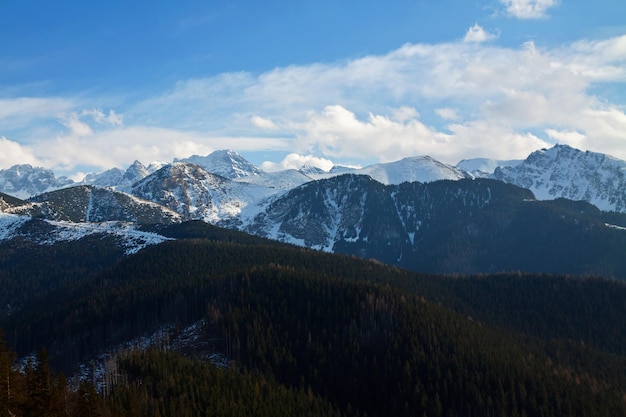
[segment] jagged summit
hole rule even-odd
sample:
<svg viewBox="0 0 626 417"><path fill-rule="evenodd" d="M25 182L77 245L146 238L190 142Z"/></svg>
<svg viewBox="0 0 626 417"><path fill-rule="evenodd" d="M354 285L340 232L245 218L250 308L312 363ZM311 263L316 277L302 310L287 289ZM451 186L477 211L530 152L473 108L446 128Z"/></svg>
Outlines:
<svg viewBox="0 0 626 417"><path fill-rule="evenodd" d="M318 167L308 164L304 164L297 170L300 172L305 175L317 175L324 174L327 172L322 169Z"/></svg>
<svg viewBox="0 0 626 417"><path fill-rule="evenodd" d="M203 168L208 172L219 175L226 178L233 179L249 176L263 174L262 170L248 161L238 153L232 150L219 150L205 156L194 155L188 158L180 159L175 159L175 162L186 162L195 164Z"/></svg>
<svg viewBox="0 0 626 417"><path fill-rule="evenodd" d="M65 177L56 178L52 170L39 167L34 167L29 164L23 164L19 165L15 165L7 169L0 169L0 191L15 197L25 199L37 194L53 189L62 187L72 183L73 181Z"/></svg>
<svg viewBox="0 0 626 417"><path fill-rule="evenodd" d="M171 209L182 215L184 219L199 219L212 223L235 217L247 206L261 200L274 192L266 187L234 181L222 176L209 172L197 164L179 161L164 167L135 184L132 188L131 193L136 196L162 205Z"/></svg>
<svg viewBox="0 0 626 417"><path fill-rule="evenodd" d="M137 160L136 160L125 170L117 168L113 168L97 174L88 174L80 184L87 184L99 187L109 187L125 189L149 175L150 170Z"/></svg>
<svg viewBox="0 0 626 417"><path fill-rule="evenodd" d="M566 145L555 145L554 147L533 152L519 165L512 167L500 167L495 170L493 178L530 189L538 199L553 199L561 197L573 200L580 200L589 202L606 211L626 212L626 162L605 154L579 150Z"/></svg>

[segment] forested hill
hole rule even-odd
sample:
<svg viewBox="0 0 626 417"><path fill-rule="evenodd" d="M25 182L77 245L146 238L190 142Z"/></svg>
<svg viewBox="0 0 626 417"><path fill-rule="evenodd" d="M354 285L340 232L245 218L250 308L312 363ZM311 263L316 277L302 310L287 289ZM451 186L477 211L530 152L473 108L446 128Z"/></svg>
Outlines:
<svg viewBox="0 0 626 417"><path fill-rule="evenodd" d="M61 280L53 290L41 290L36 301L0 321L9 345L21 355L44 348L49 353L36 363L31 376L48 365L71 372L77 361L173 323L175 330L194 323L202 327L197 340L188 341L183 358L177 350L122 353L109 361L106 388L93 400L100 415L353 415L357 416L418 415L436 416L463 415L557 416L568 415L611 416L626 415L626 322L626 286L622 282L596 278L514 274L468 277L428 276L353 257L328 254L276 243L198 223L158 227L161 234L179 237L108 263L92 274L76 270L73 280ZM22 392L14 398L12 412L28 409L28 398L38 392L24 380ZM224 356L230 365L220 369L201 359L212 353ZM29 278L15 270L3 278L9 281ZM67 396L77 410L80 400ZM68 268L60 263L49 268Z"/></svg>

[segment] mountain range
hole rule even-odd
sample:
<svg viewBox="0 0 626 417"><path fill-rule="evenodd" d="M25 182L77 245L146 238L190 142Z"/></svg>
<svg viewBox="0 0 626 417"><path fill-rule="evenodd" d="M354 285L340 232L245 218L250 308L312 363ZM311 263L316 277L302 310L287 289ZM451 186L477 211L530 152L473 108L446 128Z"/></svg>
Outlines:
<svg viewBox="0 0 626 417"><path fill-rule="evenodd" d="M137 160L125 171L117 168L87 176L80 184L56 176L49 170L23 165L0 171L1 236L5 241L24 236L31 219L55 228L76 229L76 225L122 222L134 230L146 225L196 220L322 251L351 254L421 271L468 273L519 269L536 272L594 273L615 276L626 272L626 265L620 254L626 243L626 162L603 154L580 151L563 144L531 153L524 161L466 160L452 167L427 156L406 158L395 162L377 164L359 169L337 167L327 172L306 165L302 169L266 173L232 150L146 166ZM78 236L90 233L110 233L103 227L83 228ZM36 232L33 241L49 241ZM71 237L72 233L66 231L55 235Z"/></svg>

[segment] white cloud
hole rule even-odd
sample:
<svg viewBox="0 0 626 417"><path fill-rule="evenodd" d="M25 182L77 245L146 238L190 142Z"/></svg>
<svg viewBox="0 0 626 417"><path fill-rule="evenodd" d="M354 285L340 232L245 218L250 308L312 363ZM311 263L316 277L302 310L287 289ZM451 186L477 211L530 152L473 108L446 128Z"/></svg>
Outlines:
<svg viewBox="0 0 626 417"><path fill-rule="evenodd" d="M0 120L10 120L16 118L22 118L27 116L32 118L53 117L71 108L73 104L71 100L60 98L41 98L19 97L17 98L8 98L0 99Z"/></svg>
<svg viewBox="0 0 626 417"><path fill-rule="evenodd" d="M458 120L461 118L460 117L455 109L449 108L437 108L439 109L435 109L435 113L440 117L445 120Z"/></svg>
<svg viewBox="0 0 626 417"><path fill-rule="evenodd" d="M389 161L412 155L429 155L454 164L464 158L487 156L504 159L522 158L532 151L556 141L591 150L610 153L626 160L626 149L623 145L626 122L624 107L592 94L595 86L612 87L626 81L626 36L600 40L587 40L551 48L528 42L518 47L501 47L491 43L457 41L439 44L407 44L387 54L366 56L334 63L282 67L261 74L229 73L207 78L180 81L171 90L139 103L129 103L114 110L98 110L105 99L80 100L62 99L28 99L0 100L0 128L36 125L20 143L30 143L29 154L51 167L67 169L81 165L91 165L103 168L129 165L135 158L146 162L207 153L215 149L231 148L243 153L265 150L285 152L304 158ZM288 167L301 161L292 156L275 165ZM0 131L1 135L17 140L14 134Z"/></svg>
<svg viewBox="0 0 626 417"><path fill-rule="evenodd" d="M5 137L0 137L0 169L8 168L14 165L21 164L30 164L36 166L40 166L40 161L35 156L32 148L20 144L10 140Z"/></svg>
<svg viewBox="0 0 626 417"><path fill-rule="evenodd" d="M476 23L471 27L467 31L463 39L463 41L467 43L470 42L479 43L495 39L497 35L487 32L486 30Z"/></svg>
<svg viewBox="0 0 626 417"><path fill-rule="evenodd" d="M442 161L454 164L468 155L485 155L501 159L510 159L528 155L532 151L549 145L544 141L530 133L518 133L512 130L506 124L490 122L473 122L447 126L452 133L446 133L425 125L417 118L400 121L394 120L388 116L370 114L366 120L359 120L354 113L340 106L327 106L323 112L309 114L309 118L301 127L300 139L311 149L320 149L323 154L339 158L354 157L360 155L376 155L380 161L393 161L409 155L430 155Z"/></svg>
<svg viewBox="0 0 626 417"><path fill-rule="evenodd" d="M251 123L255 126L262 129L267 130L274 130L278 129L278 127L271 119L265 118L256 115L251 117Z"/></svg>
<svg viewBox="0 0 626 417"><path fill-rule="evenodd" d="M261 164L262 169L267 172L272 172L289 169L300 169L302 166L307 165L317 167L325 171L328 171L335 165L331 160L310 155L303 155L295 153L290 153L281 161L277 163L270 161L266 161Z"/></svg>
<svg viewBox="0 0 626 417"><path fill-rule="evenodd" d="M288 146L279 139L253 137L238 137L228 136L220 137L205 135L195 132L187 132L178 130L140 126L118 127L95 132L89 135L77 135L75 129L52 140L42 140L34 146L44 166L64 171L73 171L78 165L85 165L104 170L115 166L126 167L137 159L145 163L153 161L170 161L176 158L184 158L193 155L205 155L217 149L246 149L250 151L272 149L284 149Z"/></svg>
<svg viewBox="0 0 626 417"><path fill-rule="evenodd" d="M547 10L557 5L559 1L557 0L499 0L506 8L507 13L514 17L522 19L533 19L545 17Z"/></svg>
<svg viewBox="0 0 626 417"><path fill-rule="evenodd" d="M67 128L69 129L71 135L80 137L83 136L89 136L93 134L91 127L86 123L85 123L80 120L80 116L76 113L73 112L60 118L60 122Z"/></svg>
<svg viewBox="0 0 626 417"><path fill-rule="evenodd" d="M566 143L571 146L579 148L584 145L584 143L586 136L580 132L574 131L561 131L553 129L546 129L546 134L551 138L559 143Z"/></svg>
<svg viewBox="0 0 626 417"><path fill-rule="evenodd" d="M90 110L84 110L81 112L81 116L91 116L96 123L101 124L105 124L115 126L121 126L123 123L123 116L118 114L113 110L109 110L109 114L105 114L101 109L94 109Z"/></svg>

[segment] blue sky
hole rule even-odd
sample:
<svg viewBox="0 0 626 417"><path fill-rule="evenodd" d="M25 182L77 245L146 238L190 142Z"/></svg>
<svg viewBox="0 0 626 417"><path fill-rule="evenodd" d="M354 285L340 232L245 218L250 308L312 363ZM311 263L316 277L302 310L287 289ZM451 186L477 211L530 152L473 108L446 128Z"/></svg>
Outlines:
<svg viewBox="0 0 626 417"><path fill-rule="evenodd" d="M160 2L112 0L108 2L3 0L0 7L0 168L22 163L48 167L60 174L76 176L117 166L124 168L137 159L143 162L166 161L229 147L267 170L296 167L307 162L328 168L332 163L363 165L426 154L453 165L463 158L488 157L503 159L523 158L534 150L560 143L626 158L626 4L621 0L499 0L470 2L465 0L329 1L193 1Z"/></svg>

